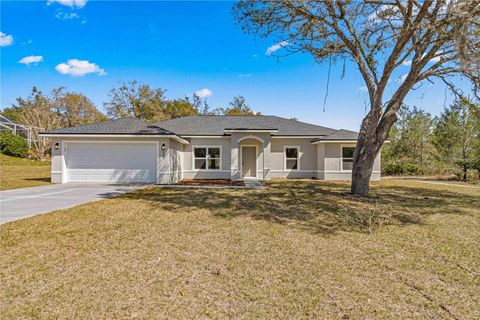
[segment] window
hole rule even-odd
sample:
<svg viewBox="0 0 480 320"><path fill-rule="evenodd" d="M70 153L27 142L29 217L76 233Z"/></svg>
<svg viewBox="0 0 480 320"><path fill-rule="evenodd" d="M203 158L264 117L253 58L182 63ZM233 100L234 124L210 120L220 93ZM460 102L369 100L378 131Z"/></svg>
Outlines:
<svg viewBox="0 0 480 320"><path fill-rule="evenodd" d="M285 150L285 169L288 170L298 170L299 168L299 151L298 147L286 147Z"/></svg>
<svg viewBox="0 0 480 320"><path fill-rule="evenodd" d="M355 148L356 147L342 147L342 170L352 170L353 166L353 156Z"/></svg>
<svg viewBox="0 0 480 320"><path fill-rule="evenodd" d="M194 147L194 169L207 170L220 170L220 147Z"/></svg>

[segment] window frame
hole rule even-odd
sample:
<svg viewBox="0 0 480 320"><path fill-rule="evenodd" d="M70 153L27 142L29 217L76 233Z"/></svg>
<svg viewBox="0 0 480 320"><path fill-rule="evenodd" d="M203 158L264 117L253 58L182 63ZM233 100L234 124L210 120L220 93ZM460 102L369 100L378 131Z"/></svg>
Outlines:
<svg viewBox="0 0 480 320"><path fill-rule="evenodd" d="M300 160L301 156L301 150L299 145L292 146L286 145L283 149L284 167L284 171L297 171L301 170L301 164ZM286 154L287 149L296 149L297 151L297 157L295 158L287 158L287 152ZM297 168L295 169L287 169L287 160L297 160Z"/></svg>
<svg viewBox="0 0 480 320"><path fill-rule="evenodd" d="M345 144L341 144L340 147L340 168L342 172L352 172L352 169L344 169L344 159L348 160L352 160L352 164L353 162L353 154L351 158L348 157L346 158L343 157L343 149L346 148L351 148L355 149L356 146L355 145Z"/></svg>
<svg viewBox="0 0 480 320"><path fill-rule="evenodd" d="M192 147L192 170L195 171L208 171L217 172L222 171L222 146L220 145L195 145L193 146ZM206 163L205 165L205 169L197 169L195 166L195 160L197 159L205 159ZM213 169L209 168L209 160L211 160L212 159L218 159L219 161L219 168L217 169ZM215 149L219 149L219 157L217 158L210 158L209 155L209 150L207 149ZM206 149L205 151L206 153L205 158L201 157L197 158L195 155L195 149Z"/></svg>

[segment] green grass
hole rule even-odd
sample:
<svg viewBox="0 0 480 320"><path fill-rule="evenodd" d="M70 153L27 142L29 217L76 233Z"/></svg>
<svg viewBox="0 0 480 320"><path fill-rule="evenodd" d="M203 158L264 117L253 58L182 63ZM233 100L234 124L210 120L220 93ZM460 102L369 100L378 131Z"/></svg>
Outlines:
<svg viewBox="0 0 480 320"><path fill-rule="evenodd" d="M110 319L114 318L217 319L303 319L480 319L480 192L475 189L392 180L373 184L372 197L364 199L348 195L348 184L307 180L291 181L272 181L265 190L179 189L152 187L122 196L6 224L1 227L0 300L2 319L35 318L79 318Z"/></svg>
<svg viewBox="0 0 480 320"><path fill-rule="evenodd" d="M0 153L0 166L1 170L0 179L0 190L21 188L44 185L50 184L50 161L37 161L29 159L8 156Z"/></svg>

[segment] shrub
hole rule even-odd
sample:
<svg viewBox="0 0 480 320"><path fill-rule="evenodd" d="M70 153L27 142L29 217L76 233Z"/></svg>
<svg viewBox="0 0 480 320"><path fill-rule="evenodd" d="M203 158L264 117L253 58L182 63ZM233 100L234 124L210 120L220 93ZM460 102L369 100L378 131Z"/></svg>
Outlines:
<svg viewBox="0 0 480 320"><path fill-rule="evenodd" d="M410 163L402 163L388 162L382 164L382 174L387 175L417 175L422 173L421 169L418 165Z"/></svg>
<svg viewBox="0 0 480 320"><path fill-rule="evenodd" d="M5 154L18 157L26 157L29 150L27 142L21 137L17 135L15 135L8 131L2 131L0 134L0 151Z"/></svg>

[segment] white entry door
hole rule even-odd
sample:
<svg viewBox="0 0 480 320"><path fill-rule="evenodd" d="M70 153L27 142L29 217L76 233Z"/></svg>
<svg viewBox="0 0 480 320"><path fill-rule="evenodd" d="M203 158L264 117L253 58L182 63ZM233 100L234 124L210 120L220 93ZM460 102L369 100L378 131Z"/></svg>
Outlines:
<svg viewBox="0 0 480 320"><path fill-rule="evenodd" d="M121 143L104 142L100 143L66 143L66 158L67 182L100 183L157 183L157 158L158 152L156 143Z"/></svg>

